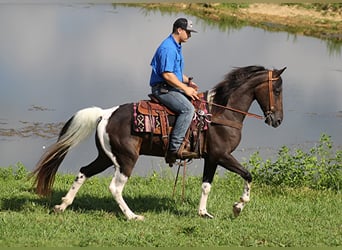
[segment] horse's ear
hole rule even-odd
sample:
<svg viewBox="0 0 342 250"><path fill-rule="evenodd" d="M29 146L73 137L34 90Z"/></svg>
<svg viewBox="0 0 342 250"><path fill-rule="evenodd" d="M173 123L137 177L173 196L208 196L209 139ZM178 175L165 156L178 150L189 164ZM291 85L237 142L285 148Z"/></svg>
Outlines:
<svg viewBox="0 0 342 250"><path fill-rule="evenodd" d="M279 77L285 70L287 67L282 68L284 69L277 70L273 71L275 72L275 77Z"/></svg>

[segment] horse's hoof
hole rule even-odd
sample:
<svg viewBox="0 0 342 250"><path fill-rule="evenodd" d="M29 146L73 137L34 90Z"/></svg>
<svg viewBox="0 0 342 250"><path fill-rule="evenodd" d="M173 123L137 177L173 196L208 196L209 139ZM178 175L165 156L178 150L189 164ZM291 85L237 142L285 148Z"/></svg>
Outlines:
<svg viewBox="0 0 342 250"><path fill-rule="evenodd" d="M61 205L55 205L54 210L52 210L56 213L60 213L64 212L64 210Z"/></svg>
<svg viewBox="0 0 342 250"><path fill-rule="evenodd" d="M214 216L208 213L206 209L200 209L198 212L199 216L203 218L207 218L212 219L214 218Z"/></svg>
<svg viewBox="0 0 342 250"><path fill-rule="evenodd" d="M242 207L239 205L242 203L235 203L233 206L233 213L235 217L238 217L240 214L242 210Z"/></svg>
<svg viewBox="0 0 342 250"><path fill-rule="evenodd" d="M145 217L140 215L137 215L132 218L132 219L136 221L144 221L145 219Z"/></svg>
<svg viewBox="0 0 342 250"><path fill-rule="evenodd" d="M214 217L214 216L210 214L207 212L203 214L201 214L199 215L203 218L213 219Z"/></svg>

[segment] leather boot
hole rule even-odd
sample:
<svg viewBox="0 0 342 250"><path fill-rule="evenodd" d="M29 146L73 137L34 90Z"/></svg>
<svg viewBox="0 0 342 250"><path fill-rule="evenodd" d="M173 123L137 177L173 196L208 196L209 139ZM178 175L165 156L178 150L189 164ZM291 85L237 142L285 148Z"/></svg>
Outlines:
<svg viewBox="0 0 342 250"><path fill-rule="evenodd" d="M183 159L181 160L188 159L192 159L197 157L199 155L195 152L191 152L187 150L183 149L181 152L180 148L178 151L168 151L165 158L166 162L167 163L168 163L171 168L176 161L176 159Z"/></svg>
<svg viewBox="0 0 342 250"><path fill-rule="evenodd" d="M190 159L195 158L197 157L197 153L196 152L192 152L184 149L181 151L180 149L177 153L177 158L182 159Z"/></svg>
<svg viewBox="0 0 342 250"><path fill-rule="evenodd" d="M166 163L168 163L171 168L176 161L177 157L177 151L167 151L165 158Z"/></svg>

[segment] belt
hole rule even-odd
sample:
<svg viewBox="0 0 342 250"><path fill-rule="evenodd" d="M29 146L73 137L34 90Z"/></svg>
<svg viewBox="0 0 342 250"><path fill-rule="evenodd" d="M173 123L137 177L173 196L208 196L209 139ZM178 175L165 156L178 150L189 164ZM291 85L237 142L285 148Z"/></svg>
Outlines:
<svg viewBox="0 0 342 250"><path fill-rule="evenodd" d="M152 89L152 91L157 90L161 88L169 89L172 88L167 82L160 82L155 84L151 87Z"/></svg>

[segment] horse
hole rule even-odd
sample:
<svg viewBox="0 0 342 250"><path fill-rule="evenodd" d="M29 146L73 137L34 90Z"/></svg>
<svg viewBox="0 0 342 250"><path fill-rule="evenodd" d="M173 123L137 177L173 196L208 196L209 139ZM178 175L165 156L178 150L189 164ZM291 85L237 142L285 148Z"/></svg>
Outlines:
<svg viewBox="0 0 342 250"><path fill-rule="evenodd" d="M126 203L122 195L124 187L131 175L134 167L140 155L145 155L165 157L165 148L160 146L161 139L157 136L144 133L133 133L132 126L133 115L132 110L134 103L127 103L106 109L91 107L82 109L75 113L65 124L61 130L57 141L46 149L30 176L35 178L33 183L36 193L43 197L51 194L56 172L70 148L74 147L85 139L96 129L95 142L98 152L96 159L89 164L81 168L70 189L62 199L61 204L54 207L54 212L63 212L73 201L82 184L91 177L114 165L114 175L109 185L109 189L122 212L128 220L143 220L145 216L135 214ZM260 116L266 124L275 128L281 124L283 119L282 80L281 75L286 68L280 69L270 69L257 65L234 68L225 75L224 79L211 89L207 91L208 95L209 112L212 118L207 130L200 133L205 139L203 154L197 158L204 158L204 165L198 214L203 217L214 218L207 210L207 200L218 165L241 176L244 180L243 192L240 198L233 206L233 215L238 216L250 198L252 178L251 173L234 158L231 153L236 149L240 142L243 122L247 115L252 115L248 111L252 103L256 100L265 116Z"/></svg>

